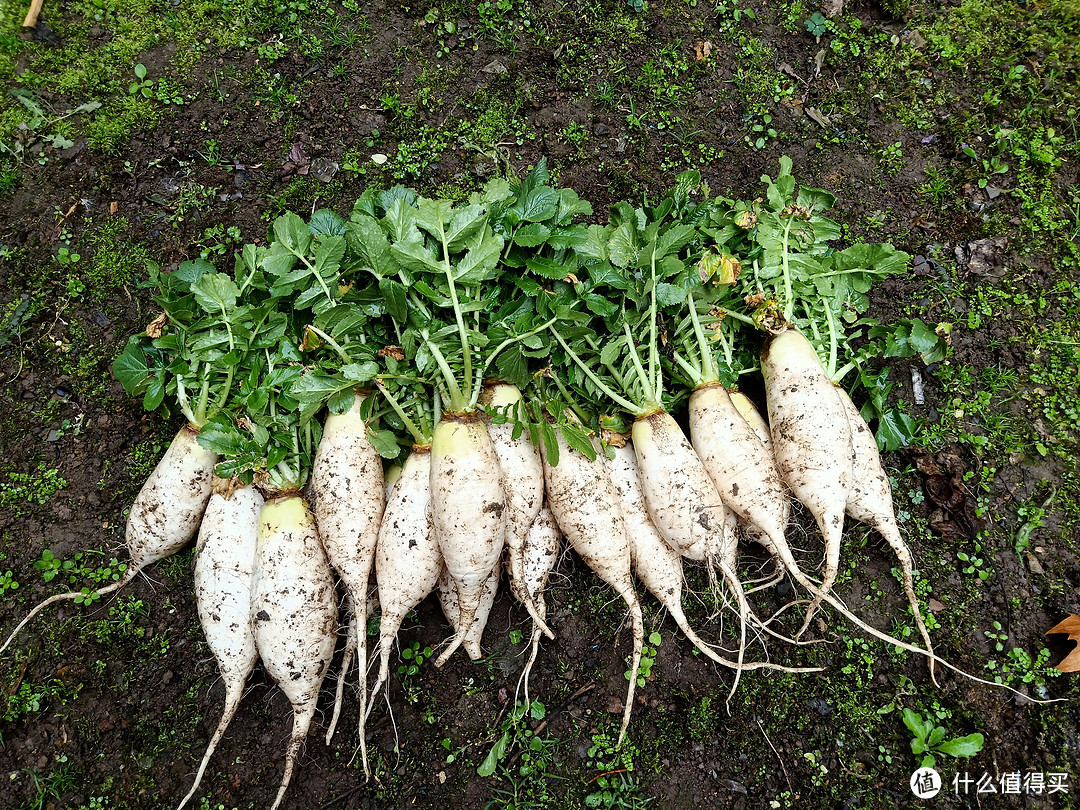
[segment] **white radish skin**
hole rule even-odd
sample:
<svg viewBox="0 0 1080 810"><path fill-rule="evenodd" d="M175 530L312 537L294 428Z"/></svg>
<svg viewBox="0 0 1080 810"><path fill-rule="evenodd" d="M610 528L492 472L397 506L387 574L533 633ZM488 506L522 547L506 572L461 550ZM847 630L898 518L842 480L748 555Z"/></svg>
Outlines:
<svg viewBox="0 0 1080 810"><path fill-rule="evenodd" d="M454 638L434 663L440 668L463 641L481 601L485 581L497 564L504 547L508 515L501 468L485 424L473 415L461 416L444 416L434 431L431 452L431 510L435 538L444 562L457 590L460 608L460 624Z"/></svg>
<svg viewBox="0 0 1080 810"><path fill-rule="evenodd" d="M544 598L544 591L550 575L558 559L560 543L560 533L554 517L545 502L526 536L523 551L523 576L522 585L533 600L541 618L546 618L546 604ZM538 625L534 623L531 639L530 655L519 681L519 686L524 681L526 705L531 705L529 693L529 680L532 668L538 655L539 644L543 633Z"/></svg>
<svg viewBox="0 0 1080 810"><path fill-rule="evenodd" d="M768 451L772 454L772 441L768 424L762 416L752 401L739 391L728 391L731 402L761 441Z"/></svg>
<svg viewBox="0 0 1080 810"><path fill-rule="evenodd" d="M790 508L787 493L771 453L763 451L763 446L752 427L733 403L726 390L720 384L708 384L693 390L688 406L690 434L693 447L726 506L744 522L762 531L775 543L783 539Z"/></svg>
<svg viewBox="0 0 1080 810"><path fill-rule="evenodd" d="M523 549L525 538L541 509L544 493L543 467L538 448L533 444L527 431L523 431L514 439L515 423L508 422L501 424L489 424L488 431L502 471L507 507L506 541L511 587L538 626L553 640L554 634L538 614L537 607L523 584ZM515 386L507 384L495 384L486 392L490 407L501 410L511 408L524 417L521 391Z"/></svg>
<svg viewBox="0 0 1080 810"><path fill-rule="evenodd" d="M198 613L207 643L215 657L226 691L222 716L203 757L191 789L178 806L177 810L183 808L197 791L211 757L237 710L247 681L257 661L256 641L251 623L251 593L260 513L264 503L263 497L254 486L240 484L236 489L215 476L212 483L213 491L202 519L193 574Z"/></svg>
<svg viewBox="0 0 1080 810"><path fill-rule="evenodd" d="M252 586L251 618L259 655L267 671L286 695L293 709L293 727L287 752L283 779L271 810L278 808L289 785L297 756L312 722L320 689L333 657L338 625L337 599L333 574L309 508L299 494L286 494L266 503L260 515L257 551Z"/></svg>
<svg viewBox="0 0 1080 810"><path fill-rule="evenodd" d="M737 562L737 536L727 518L724 502L700 459L676 422L667 412L659 411L637 419L632 427L632 436L645 504L654 525L666 542L688 559L706 561L710 581L715 581L715 568L720 570L738 607L741 622L739 658L741 663L745 648L746 621L750 614L742 586L735 573Z"/></svg>
<svg viewBox="0 0 1080 810"><path fill-rule="evenodd" d="M788 672L820 671L815 668L788 668L773 664L754 662L738 663L725 658L701 639L692 628L682 608L683 569L681 556L664 541L648 516L641 490L639 474L634 449L628 444L615 447L615 456L611 466L612 480L619 495L624 527L630 541L633 568L639 579L669 612L677 625L696 648L716 662L731 669L777 669Z"/></svg>
<svg viewBox="0 0 1080 810"><path fill-rule="evenodd" d="M761 355L761 365L765 383L774 456L781 476L794 495L813 515L825 540L826 557L821 586L808 609L803 625L796 638L804 632L826 593L831 589L838 571L845 511L853 483L852 433L846 408L811 344L796 330L791 329L766 339Z"/></svg>
<svg viewBox="0 0 1080 810"><path fill-rule="evenodd" d="M561 531L589 568L614 589L629 607L632 624L634 647L628 690L618 744L622 742L629 724L644 639L644 628L641 607L631 579L631 549L621 516L618 495L612 482L607 458L594 438L597 455L595 462L570 447L560 433L556 431L559 455L558 465L551 467L545 454L543 461L548 504Z"/></svg>
<svg viewBox="0 0 1080 810"><path fill-rule="evenodd" d="M332 722L328 731L327 743L333 733L341 706L340 696L352 657L351 652L355 648L360 674L360 717L366 709L367 634L357 628L367 628L366 596L385 499L385 486L381 458L368 439L367 426L360 413L365 397L357 392L349 410L342 414L331 413L327 416L312 468L309 491L319 532L330 563L343 582L348 595L349 612L346 650ZM361 736L360 749L365 774L369 775L366 742Z"/></svg>
<svg viewBox="0 0 1080 810"><path fill-rule="evenodd" d="M177 552L189 542L197 530L211 493L211 478L218 456L197 443L198 430L187 424L176 435L165 454L148 477L131 506L126 528L126 542L131 559L124 574L118 581L97 591L102 596L125 587L144 568ZM82 595L80 591L55 595L42 601L18 624L0 648L3 653L22 628L47 606L59 601L72 600Z"/></svg>
<svg viewBox="0 0 1080 810"><path fill-rule="evenodd" d="M853 451L853 484L846 506L846 511L849 516L876 529L892 547L901 565L905 590L918 628L932 656L933 648L914 589L913 576L914 563L910 550L902 538L896 521L889 479L882 466L878 447L872 432L848 395L841 387L838 392L847 410L852 433ZM932 677L936 681L933 656L929 660Z"/></svg>
<svg viewBox="0 0 1080 810"><path fill-rule="evenodd" d="M388 681L390 656L399 629L407 614L435 589L444 563L433 534L430 503L431 454L427 448L415 448L406 461L386 506L376 549L375 566L381 612L379 653L380 663L377 681L372 690L373 696Z"/></svg>
<svg viewBox="0 0 1080 810"><path fill-rule="evenodd" d="M496 596L501 572L501 564L497 563L495 568L484 583L480 604L475 612L472 624L466 632L462 646L473 662L483 658L480 642ZM437 593L444 615L456 633L459 629L460 613L459 600L453 583L444 566L437 585Z"/></svg>

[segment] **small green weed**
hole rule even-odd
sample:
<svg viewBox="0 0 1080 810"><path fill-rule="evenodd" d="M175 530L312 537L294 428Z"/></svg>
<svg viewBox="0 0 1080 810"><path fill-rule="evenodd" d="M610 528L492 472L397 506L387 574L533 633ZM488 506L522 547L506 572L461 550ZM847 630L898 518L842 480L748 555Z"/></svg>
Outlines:
<svg viewBox="0 0 1080 810"><path fill-rule="evenodd" d="M922 756L920 767L934 768L936 761L935 754L959 758L973 756L983 749L984 738L981 733L974 733L963 737L947 739L948 731L942 726L936 725L932 719L924 720L921 715L910 709L904 709L903 721L913 736L910 744L913 755Z"/></svg>

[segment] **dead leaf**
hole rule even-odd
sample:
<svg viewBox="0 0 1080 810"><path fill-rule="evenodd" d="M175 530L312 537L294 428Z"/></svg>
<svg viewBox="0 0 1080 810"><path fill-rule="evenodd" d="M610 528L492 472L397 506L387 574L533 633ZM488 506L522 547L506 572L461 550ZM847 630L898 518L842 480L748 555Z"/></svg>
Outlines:
<svg viewBox="0 0 1080 810"><path fill-rule="evenodd" d="M969 495L963 479L965 468L963 462L956 453L946 450L933 457L929 451L921 448L907 448L906 452L924 478L924 486L928 500L935 507L929 518L930 528L946 540L961 537L974 539L984 527L985 521L976 514L974 499Z"/></svg>
<svg viewBox="0 0 1080 810"><path fill-rule="evenodd" d="M1004 256L1009 244L1008 238L1004 236L978 240L965 243L956 247L954 252L959 266L967 271L979 276L999 276L1004 263Z"/></svg>
<svg viewBox="0 0 1080 810"><path fill-rule="evenodd" d="M164 327L168 321L167 313L162 312L146 327L145 332L148 338L155 339L161 337Z"/></svg>
<svg viewBox="0 0 1080 810"><path fill-rule="evenodd" d="M714 47L711 41L706 40L697 42L695 46L695 56L698 61L703 61L708 59Z"/></svg>
<svg viewBox="0 0 1080 810"><path fill-rule="evenodd" d="M945 609L946 606L941 602L935 598L931 597L929 601L929 607L933 613L937 613Z"/></svg>
<svg viewBox="0 0 1080 810"><path fill-rule="evenodd" d="M384 347L377 352L377 355L383 357L390 357L397 361L404 361L406 357L405 353L400 346L390 345Z"/></svg>
<svg viewBox="0 0 1080 810"><path fill-rule="evenodd" d="M1078 644L1055 668L1063 673L1080 672L1080 616L1071 613L1067 618L1047 631L1045 635L1060 634L1067 634L1071 642Z"/></svg>
<svg viewBox="0 0 1080 810"><path fill-rule="evenodd" d="M823 128L827 128L831 123L830 119L821 113L814 107L805 107L805 114L816 123Z"/></svg>
<svg viewBox="0 0 1080 810"><path fill-rule="evenodd" d="M843 0L822 0L821 7L821 11L827 18L834 18L840 15L843 10L844 4Z"/></svg>

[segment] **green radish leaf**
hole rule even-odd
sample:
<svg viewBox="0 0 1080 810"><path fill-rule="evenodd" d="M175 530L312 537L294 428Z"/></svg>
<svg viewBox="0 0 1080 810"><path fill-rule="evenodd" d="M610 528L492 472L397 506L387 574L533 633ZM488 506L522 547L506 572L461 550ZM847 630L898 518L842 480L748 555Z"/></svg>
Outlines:
<svg viewBox="0 0 1080 810"><path fill-rule="evenodd" d="M955 757L971 757L978 753L982 750L984 742L984 736L980 733L975 733L964 737L951 740L944 742L937 746L937 750L947 755Z"/></svg>
<svg viewBox="0 0 1080 810"><path fill-rule="evenodd" d="M365 214L354 215L353 222L347 223L345 233L346 242L350 250L361 258L364 263L377 277L382 278L396 275L398 270L386 233L375 219Z"/></svg>
<svg viewBox="0 0 1080 810"><path fill-rule="evenodd" d="M548 220L554 217L558 210L559 202L558 194L552 189L542 186L528 191L512 206L507 210L508 220L519 222L539 222Z"/></svg>
<svg viewBox="0 0 1080 810"><path fill-rule="evenodd" d="M416 225L428 233L441 243L443 234L447 231L449 217L451 213L452 201L445 199L418 198L416 207L415 220Z"/></svg>
<svg viewBox="0 0 1080 810"><path fill-rule="evenodd" d="M612 233L607 246L608 256L612 264L618 267L626 268L636 259L638 252L635 243L630 223L623 223Z"/></svg>
<svg viewBox="0 0 1080 810"><path fill-rule="evenodd" d="M112 371L114 376L123 386L126 392L130 395L141 393L151 373L145 353L138 343L137 338L133 337L114 361L112 365Z"/></svg>
<svg viewBox="0 0 1080 810"><path fill-rule="evenodd" d="M144 410L152 411L161 405L165 395L165 383L161 374L148 378L143 403Z"/></svg>
<svg viewBox="0 0 1080 810"><path fill-rule="evenodd" d="M399 323L404 323L408 320L407 288L397 280L382 278L379 282L379 289L382 294L386 305L387 311L393 319Z"/></svg>
<svg viewBox="0 0 1080 810"><path fill-rule="evenodd" d="M654 258L657 262L664 257L680 249L694 239L697 230L693 227L686 225L673 225L661 234L655 248Z"/></svg>
<svg viewBox="0 0 1080 810"><path fill-rule="evenodd" d="M477 770L478 775L482 777L488 777L494 774L500 761L504 758L510 741L510 736L509 731L505 731L489 752L485 759Z"/></svg>
<svg viewBox="0 0 1080 810"><path fill-rule="evenodd" d="M587 238L583 243L575 247L575 251L579 254L597 262L607 262L609 258L608 247L611 231L609 227L598 225L589 225L587 233Z"/></svg>
<svg viewBox="0 0 1080 810"><path fill-rule="evenodd" d="M565 265L543 256L537 256L526 260L526 265L529 271L548 279L553 280L563 280L567 275L567 269Z"/></svg>
<svg viewBox="0 0 1080 810"><path fill-rule="evenodd" d="M580 199L576 192L568 188L560 188L558 192L558 211L555 218L560 225L568 225L578 214L588 216L593 214L592 204L585 200Z"/></svg>
<svg viewBox="0 0 1080 810"><path fill-rule="evenodd" d="M582 299L590 310L601 317L609 317L617 311L617 305L594 293L585 293L582 297Z"/></svg>
<svg viewBox="0 0 1080 810"><path fill-rule="evenodd" d="M681 304L685 302L687 298L687 292L680 287L666 282L660 282L656 288L656 299L658 304L663 307Z"/></svg>
<svg viewBox="0 0 1080 810"><path fill-rule="evenodd" d="M400 453L400 446L394 433L388 430L377 430L368 426L368 438L372 445L381 457L389 459L395 459Z"/></svg>
<svg viewBox="0 0 1080 810"><path fill-rule="evenodd" d="M551 234L551 230L547 227L541 224L528 224L514 231L513 242L522 247L535 247L545 243Z"/></svg>
<svg viewBox="0 0 1080 810"><path fill-rule="evenodd" d="M596 451L587 434L575 425L559 425L560 432L567 443L572 449L584 455L591 461L595 461L596 457Z"/></svg>
<svg viewBox="0 0 1080 810"><path fill-rule="evenodd" d="M340 235L345 235L347 222L333 211L328 209L320 209L312 214L308 224L309 231L319 236Z"/></svg>
<svg viewBox="0 0 1080 810"><path fill-rule="evenodd" d="M446 227L446 237L449 252L456 252L466 246L467 241L481 230L488 223L483 207L478 205L467 205L454 210Z"/></svg>
<svg viewBox="0 0 1080 810"><path fill-rule="evenodd" d="M313 236L312 232L299 216L291 212L288 212L274 220L273 229L275 236L275 240L297 255L302 255L306 253L311 243Z"/></svg>
<svg viewBox="0 0 1080 810"><path fill-rule="evenodd" d="M413 272L424 273L428 272L443 273L444 267L434 250L428 247L423 241L418 241L395 242L391 249L393 257L403 266Z"/></svg>
<svg viewBox="0 0 1080 810"><path fill-rule="evenodd" d="M378 364L371 361L361 363L351 363L341 367L340 372L345 378L353 382L358 383L367 382L371 380L378 374L380 369Z"/></svg>
<svg viewBox="0 0 1080 810"><path fill-rule="evenodd" d="M489 232L478 245L468 250L464 257L453 270L454 280L462 284L479 284L494 277L497 268L503 245L502 239Z"/></svg>
<svg viewBox="0 0 1080 810"><path fill-rule="evenodd" d="M885 452L891 452L910 444L917 433L918 429L917 423L909 416L895 409L885 411L880 415L876 437L879 449Z"/></svg>
<svg viewBox="0 0 1080 810"><path fill-rule="evenodd" d="M248 443L247 439L234 424L225 417L220 415L204 424L197 439L199 445L223 457L239 455L245 451ZM266 433L265 428L261 430Z"/></svg>
<svg viewBox="0 0 1080 810"><path fill-rule="evenodd" d="M207 313L217 315L223 312L227 313L234 309L239 294L239 290L231 278L224 274L215 272L202 275L200 279L192 285L191 289L197 302Z"/></svg>
<svg viewBox="0 0 1080 810"><path fill-rule="evenodd" d="M559 250L575 248L585 243L588 237L588 230L582 226L572 226L570 227L562 227L554 229L547 240L547 244L553 249Z"/></svg>
<svg viewBox="0 0 1080 810"><path fill-rule="evenodd" d="M947 356L948 346L944 340L937 335L935 331L920 319L912 319L909 339L911 344L921 355L926 364L938 363Z"/></svg>
<svg viewBox="0 0 1080 810"><path fill-rule="evenodd" d="M530 377L525 356L520 343L514 343L502 350L496 359L496 365L499 371L500 380L522 387L528 384Z"/></svg>
<svg viewBox="0 0 1080 810"><path fill-rule="evenodd" d="M548 464L553 467L557 466L559 459L559 448L555 431L551 424L546 421L542 421L539 426L543 445L545 451Z"/></svg>
<svg viewBox="0 0 1080 810"><path fill-rule="evenodd" d="M523 292L527 295L532 297L537 295L542 291L542 287L536 280L526 277L519 277L514 280L515 285Z"/></svg>

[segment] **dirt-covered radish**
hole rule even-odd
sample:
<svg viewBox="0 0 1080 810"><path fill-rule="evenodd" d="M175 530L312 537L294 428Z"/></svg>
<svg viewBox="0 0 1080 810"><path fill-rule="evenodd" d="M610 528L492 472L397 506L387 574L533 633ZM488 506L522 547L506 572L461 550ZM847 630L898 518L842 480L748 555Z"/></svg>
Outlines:
<svg viewBox="0 0 1080 810"><path fill-rule="evenodd" d="M795 496L812 513L825 541L825 561L820 589L814 596L798 635L804 632L823 597L831 588L837 577L845 513L852 490L853 468L852 432L847 411L837 388L822 365L812 344L797 330L790 328L766 338L761 354L774 456L780 475Z"/></svg>
<svg viewBox="0 0 1080 810"><path fill-rule="evenodd" d="M771 455L772 451L772 441L768 424L762 416L753 402L742 392L735 390L730 390L729 395L732 404L758 437Z"/></svg>
<svg viewBox="0 0 1080 810"><path fill-rule="evenodd" d="M766 449L749 422L734 404L726 389L718 383L708 383L693 390L689 403L689 426L693 446L726 506L748 525L764 533L773 544L782 543L790 511L789 497L771 453Z"/></svg>
<svg viewBox="0 0 1080 810"><path fill-rule="evenodd" d="M434 537L430 507L431 454L427 447L418 447L409 455L393 488L380 526L375 559L375 567L381 611L378 676L371 694L375 695L388 680L391 653L399 629L406 615L435 589L443 565L439 549Z"/></svg>
<svg viewBox="0 0 1080 810"><path fill-rule="evenodd" d="M312 514L303 498L295 492L281 495L267 502L261 511L251 597L251 617L258 653L266 669L288 698L293 709L293 726L287 751L283 779L271 810L280 805L291 779L296 759L313 719L320 689L333 656L338 625L337 599L334 578Z"/></svg>
<svg viewBox="0 0 1080 810"><path fill-rule="evenodd" d="M669 612L677 625L696 648L712 660L737 672L736 682L731 689L733 694L740 670L775 669L788 672L810 672L819 670L812 668L791 668L769 663L733 661L724 657L700 638L690 625L682 607L683 570L681 557L659 534L648 515L641 490L640 479L634 450L628 442L615 440L613 444L615 456L611 465L611 476L619 497L624 527L630 543L633 570L645 586Z"/></svg>
<svg viewBox="0 0 1080 810"><path fill-rule="evenodd" d="M641 606L632 582L630 542L624 529L616 490L611 478L610 464L595 440L596 458L591 462L587 456L571 448L560 431L555 431L558 453L558 464L549 463L550 448L544 457L544 471L548 505L561 531L588 567L613 588L627 605L631 617L634 646L626 700L618 743L622 742L629 724L644 640L644 627Z"/></svg>
<svg viewBox="0 0 1080 810"><path fill-rule="evenodd" d="M350 408L342 414L330 413L326 418L312 468L308 489L320 535L332 568L338 573L347 591L349 608L346 655L344 659L335 706L334 717L338 716L343 685L351 662L351 650L355 649L360 673L359 703L361 718L366 712L367 691L366 686L367 655L366 612L368 585L385 498L385 486L381 459L368 438L367 426L362 410L365 397L357 392ZM360 749L364 771L368 773L366 741L361 734ZM336 724L332 720L327 733L328 742Z"/></svg>
<svg viewBox="0 0 1080 810"><path fill-rule="evenodd" d="M541 618L546 618L546 607L544 592L551 573L558 559L560 544L560 531L546 500L526 536L523 548L523 576L519 586L525 589L533 601ZM519 680L519 686L524 682L526 705L530 705L529 688L529 678L538 654L540 639L544 634L539 625L534 623L532 632L529 658ZM511 583L511 591L518 600L523 601Z"/></svg>
<svg viewBox="0 0 1080 810"><path fill-rule="evenodd" d="M751 614L742 586L735 572L737 561L737 536L727 518L724 503L702 462L676 422L668 413L661 411L636 419L631 432L645 504L650 518L664 540L688 559L705 561L711 582L719 571L737 608L740 619L740 635L739 662L743 659L746 635L746 623Z"/></svg>
<svg viewBox="0 0 1080 810"><path fill-rule="evenodd" d="M853 453L853 482L845 508L849 516L876 529L893 549L900 563L904 588L920 633L931 655L933 648L914 589L914 563L910 550L901 535L896 521L890 482L883 468L876 440L872 432L846 392L838 387L838 392L847 411L852 433ZM934 658L929 660L932 677L934 674Z"/></svg>
<svg viewBox="0 0 1080 810"><path fill-rule="evenodd" d="M503 423L493 422L487 426L493 447L499 459L507 505L507 519L506 538L508 569L512 586L535 622L551 639L555 637L538 613L538 609L527 589L520 585L524 576L523 546L527 535L541 509L544 493L543 468L538 449L532 442L528 433L512 420ZM519 422L526 418L520 390L514 385L499 383L491 386L484 392L488 407L513 417Z"/></svg>
<svg viewBox="0 0 1080 810"><path fill-rule="evenodd" d="M255 637L251 622L251 598L260 513L265 501L256 487L233 480L225 481L214 476L211 484L213 491L202 519L194 563L194 582L197 608L206 641L214 656L225 687L225 701L221 719L208 745L191 788L176 810L183 808L196 792L212 755L237 710L247 681L258 659Z"/></svg>
<svg viewBox="0 0 1080 810"><path fill-rule="evenodd" d="M497 564L505 543L507 519L506 499L500 465L484 422L474 415L458 416L446 415L435 428L431 451L431 511L435 538L447 570L456 587L459 601L460 621L455 637L435 661L441 667L464 640L481 601L485 582Z"/></svg>
<svg viewBox="0 0 1080 810"><path fill-rule="evenodd" d="M166 452L144 483L130 509L126 529L126 544L131 558L124 575L114 583L97 591L104 596L125 587L146 567L177 552L189 542L198 528L211 493L211 478L218 456L197 443L198 430L186 424L176 435ZM0 648L2 653L22 628L47 606L60 601L73 600L83 594L79 591L55 595L42 601L18 624Z"/></svg>
<svg viewBox="0 0 1080 810"><path fill-rule="evenodd" d="M497 593L502 566L500 561L484 583L480 603L475 612L472 623L466 632L462 647L473 661L480 660L483 656L481 645L481 639ZM437 585L437 595L445 617L456 633L459 629L460 615L460 608L456 589L444 566Z"/></svg>

